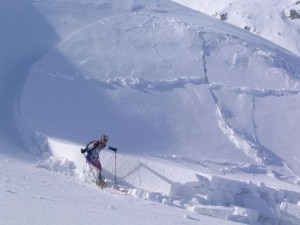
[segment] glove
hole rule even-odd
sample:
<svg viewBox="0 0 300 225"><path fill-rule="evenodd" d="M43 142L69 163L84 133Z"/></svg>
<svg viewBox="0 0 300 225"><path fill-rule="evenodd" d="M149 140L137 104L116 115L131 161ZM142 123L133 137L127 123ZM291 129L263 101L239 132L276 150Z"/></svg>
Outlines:
<svg viewBox="0 0 300 225"><path fill-rule="evenodd" d="M83 154L88 151L84 149L81 149L81 153Z"/></svg>
<svg viewBox="0 0 300 225"><path fill-rule="evenodd" d="M111 150L115 152L117 152L118 149L113 147L109 146L109 150Z"/></svg>

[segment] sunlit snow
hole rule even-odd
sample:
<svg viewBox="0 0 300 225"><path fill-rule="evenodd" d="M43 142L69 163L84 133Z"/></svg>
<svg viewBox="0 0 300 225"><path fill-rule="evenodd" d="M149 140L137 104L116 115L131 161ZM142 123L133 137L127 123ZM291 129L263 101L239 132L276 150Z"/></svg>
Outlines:
<svg viewBox="0 0 300 225"><path fill-rule="evenodd" d="M300 155L299 151L300 77L299 52L295 47L299 45L298 28L300 19L279 24L277 19L272 20L280 28L285 29L287 39L284 43L272 38L273 32L246 30L229 24L238 25L228 19L228 23L209 16L216 3L206 1L200 6L192 1L145 0L129 1L90 0L86 1L64 0L57 1L29 0L3 0L0 4L0 26L2 31L0 37L0 141L0 171L1 189L0 217L4 224L178 224L280 224L295 225L300 223ZM107 189L101 190L94 185L93 174L80 151L90 140L99 138L104 132L110 136L109 144L118 148L117 155L109 151L102 151L103 174L110 186L114 184L115 175L122 193ZM224 7L236 8L251 15L259 13L252 7L247 8L244 1L236 1L229 7L225 0L219 12L225 12ZM282 4L271 6L268 1L260 4L263 12L286 11ZM259 17L255 17L258 22L265 22ZM194 10L205 11L206 15ZM300 5L295 2L295 10Z"/></svg>

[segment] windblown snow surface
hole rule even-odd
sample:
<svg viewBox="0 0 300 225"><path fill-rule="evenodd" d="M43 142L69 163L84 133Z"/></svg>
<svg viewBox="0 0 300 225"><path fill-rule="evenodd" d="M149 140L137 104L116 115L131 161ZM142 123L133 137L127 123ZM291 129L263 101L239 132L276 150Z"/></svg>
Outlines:
<svg viewBox="0 0 300 225"><path fill-rule="evenodd" d="M299 151L300 115L300 58L287 47L281 47L246 30L234 26L168 0L122 0L118 1L98 0L59 0L55 1L37 0L1 0L0 5L0 115L1 129L0 167L1 192L0 212L1 224L129 224L133 225L148 224L244 224L295 225L300 223L300 155ZM100 190L94 184L93 174L80 151L90 140L99 138L104 132L110 136L109 145L117 147L119 152L102 151L100 158L104 169L103 174L112 186L116 173L118 185L128 194L112 193L110 189ZM291 32L287 37L296 39L297 35ZM267 2L261 7L271 7ZM248 9L241 5L243 11Z"/></svg>
<svg viewBox="0 0 300 225"><path fill-rule="evenodd" d="M227 22L256 34L275 43L280 46L281 46L298 55L300 55L300 1L294 0L246 0L242 1L238 0L225 0L221 1L215 0L171 0L173 1L196 10L212 16L216 18Z"/></svg>

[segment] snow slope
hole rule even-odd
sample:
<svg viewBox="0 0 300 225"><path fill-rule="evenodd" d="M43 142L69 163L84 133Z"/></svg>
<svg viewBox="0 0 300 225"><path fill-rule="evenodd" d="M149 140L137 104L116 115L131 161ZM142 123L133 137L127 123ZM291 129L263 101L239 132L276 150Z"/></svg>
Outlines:
<svg viewBox="0 0 300 225"><path fill-rule="evenodd" d="M0 66L1 134L1 179L4 184L1 188L6 205L0 215L7 224L42 224L70 224L92 223L108 214L104 224L129 224L141 224L141 220L150 224L197 224L201 221L207 224L229 224L299 224L300 196L299 190L300 158L298 148L299 80L300 72L299 57L271 42L218 20L166 0L154 1L77 1L73 0L47 1L38 0L24 1L13 0L1 2L0 25L16 38L8 39L5 35L0 36L1 49L8 57L1 56ZM119 183L129 194L125 196L117 196L106 191L101 192L92 185L93 177L89 168L79 150L91 139L99 138L102 133L110 134L110 144L119 148L117 162L111 152L103 152L101 160L105 169L103 175L113 184L115 168ZM35 207L21 213L30 201ZM16 11L22 12L20 17L14 20ZM83 212L87 216L83 219L77 211ZM12 21L10 25L3 24L3 20ZM56 217L62 211L65 218ZM127 216L134 213L134 219ZM53 209L46 213L45 208Z"/></svg>
<svg viewBox="0 0 300 225"><path fill-rule="evenodd" d="M129 196L119 196L105 191L101 191L91 184L81 182L72 176L68 176L56 172L44 170L34 166L32 163L24 162L24 157L22 160L11 158L1 154L0 157L1 171L0 175L1 183L1 196L0 211L1 223L6 225L19 224L27 225L32 224L57 224L61 225L74 224L143 224L147 225L154 224L186 224L190 225L202 222L209 224L216 225L222 223L226 225L232 225L239 224L230 221L226 221L206 216L202 216L157 202L151 201L147 201Z"/></svg>
<svg viewBox="0 0 300 225"><path fill-rule="evenodd" d="M221 2L216 0L171 0L173 1L196 10L227 22L236 26L254 33L287 49L295 54L300 55L300 41L299 37L300 27L300 5L299 1L293 0L268 0L264 1L254 0L225 0Z"/></svg>

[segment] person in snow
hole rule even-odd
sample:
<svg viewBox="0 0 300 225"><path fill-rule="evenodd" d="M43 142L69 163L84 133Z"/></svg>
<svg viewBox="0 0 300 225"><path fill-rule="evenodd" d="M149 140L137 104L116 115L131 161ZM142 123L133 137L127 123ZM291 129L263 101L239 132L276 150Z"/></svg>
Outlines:
<svg viewBox="0 0 300 225"><path fill-rule="evenodd" d="M99 186L105 186L105 182L102 179L101 175L102 167L99 159L99 155L101 151L105 148L109 138L106 134L105 134L101 136L100 140L96 140L89 142L85 148L80 150L82 154L87 153L86 159L89 164L95 169L96 173L96 184ZM113 151L116 152L117 150L118 149L110 146L108 146L108 149Z"/></svg>

